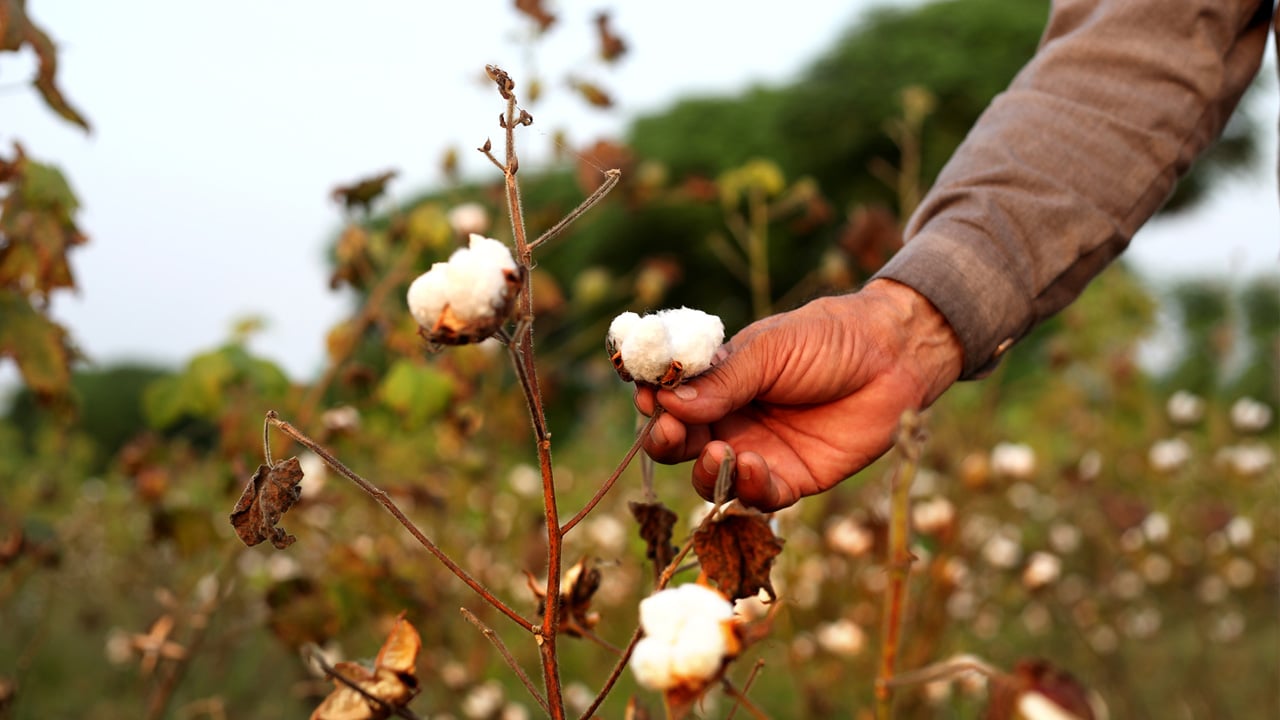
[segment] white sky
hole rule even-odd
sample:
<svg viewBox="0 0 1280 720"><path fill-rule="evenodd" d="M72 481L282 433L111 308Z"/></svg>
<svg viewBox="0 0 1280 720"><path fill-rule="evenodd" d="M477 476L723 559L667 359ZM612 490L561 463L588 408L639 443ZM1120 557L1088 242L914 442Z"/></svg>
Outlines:
<svg viewBox="0 0 1280 720"><path fill-rule="evenodd" d="M493 135L500 102L480 76L484 63L498 63L522 81L537 67L551 84L545 101L530 108L538 122L523 137L532 157L545 152L557 127L581 144L622 128L627 118L693 93L732 92L753 83L785 81L822 50L871 2L829 0L761 6L748 12L728 0L621 2L550 2L562 15L551 35L530 53L509 0L438 3L416 0L349 3L305 1L29 0L29 12L60 44L60 85L95 125L91 137L54 117L25 85L35 66L28 54L0 62L0 148L19 138L32 157L60 165L85 205L79 222L92 241L72 254L80 295L55 299L54 311L95 362L137 358L177 363L224 340L234 318L258 313L270 323L253 344L299 378L315 372L322 362L325 332L345 311L348 298L328 292L323 252L341 217L328 195L334 185L392 167L402 172L392 191L401 198L437 182L439 158L448 145L463 149L464 171L473 176L489 168L478 153L464 152ZM1140 233L1129 255L1152 277L1209 272L1276 271L1280 224L1275 173L1261 172L1219 188L1214 202L1191 217L1156 224ZM606 4L614 6L615 25L632 50L617 69L594 61L592 14ZM587 108L559 83L568 74L602 81L622 103L611 113ZM1270 159L1275 157L1276 92L1265 97Z"/></svg>

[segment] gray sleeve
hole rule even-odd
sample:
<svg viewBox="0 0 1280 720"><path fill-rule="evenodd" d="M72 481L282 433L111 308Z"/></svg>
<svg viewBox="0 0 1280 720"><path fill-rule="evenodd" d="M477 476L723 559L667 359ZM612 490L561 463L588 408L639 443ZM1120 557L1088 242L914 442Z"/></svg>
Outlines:
<svg viewBox="0 0 1280 720"><path fill-rule="evenodd" d="M1217 138L1262 61L1275 0L1070 0L1056 2L1037 54L979 119L908 223L904 248L877 274L913 287L931 300L953 326L966 351L961 378L974 378L993 368L1003 350L1077 297L1087 283L1126 247L1135 231L1158 210L1192 162Z"/></svg>

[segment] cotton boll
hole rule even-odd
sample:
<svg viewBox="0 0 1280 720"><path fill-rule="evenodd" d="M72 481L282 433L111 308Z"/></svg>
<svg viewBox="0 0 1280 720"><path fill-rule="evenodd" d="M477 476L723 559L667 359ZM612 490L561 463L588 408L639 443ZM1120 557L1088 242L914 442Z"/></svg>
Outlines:
<svg viewBox="0 0 1280 720"><path fill-rule="evenodd" d="M646 635L635 646L630 664L639 684L652 689L665 690L679 686L700 687L716 675L725 659L736 653L737 641L732 629L733 606L724 596L713 590L699 585L687 585L661 591L640 602L640 621Z"/></svg>
<svg viewBox="0 0 1280 720"><path fill-rule="evenodd" d="M450 282L448 275L447 263L438 262L412 282L407 293L408 305L415 320L421 327L430 328L435 325L443 311Z"/></svg>
<svg viewBox="0 0 1280 720"><path fill-rule="evenodd" d="M642 317L630 312L622 313L611 323L605 344L618 375L627 382L632 380L671 387L708 369L715 352L723 344L724 330L722 321L716 316L688 308L661 311Z"/></svg>
<svg viewBox="0 0 1280 720"><path fill-rule="evenodd" d="M407 298L411 312L429 340L445 344L463 344L482 340L493 334L509 314L512 303L519 290L522 274L506 245L496 240L472 234L469 247L457 249L445 263L437 263L410 285Z"/></svg>
<svg viewBox="0 0 1280 720"><path fill-rule="evenodd" d="M684 378L693 377L709 369L713 355L724 342L724 326L719 317L700 311L687 308L660 312L669 333L673 360L681 363Z"/></svg>
<svg viewBox="0 0 1280 720"><path fill-rule="evenodd" d="M640 318L632 327L619 348L625 368L636 380L657 384L669 369L672 357L670 336L666 326L656 314Z"/></svg>

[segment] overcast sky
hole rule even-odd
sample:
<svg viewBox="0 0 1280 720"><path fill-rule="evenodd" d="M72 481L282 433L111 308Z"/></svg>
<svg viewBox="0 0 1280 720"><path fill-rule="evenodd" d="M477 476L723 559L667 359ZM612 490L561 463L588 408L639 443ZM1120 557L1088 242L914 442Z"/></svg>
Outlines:
<svg viewBox="0 0 1280 720"><path fill-rule="evenodd" d="M693 93L727 93L754 83L786 81L873 2L830 1L762 5L746 13L738 2L654 0L642 3L552 2L562 17L548 39L530 50L510 1L337 3L309 1L29 0L29 12L60 42L60 85L95 125L90 137L54 117L24 84L35 68L29 55L0 59L0 148L19 138L32 157L60 165L85 205L79 221L92 243L72 253L80 294L55 299L54 312L97 363L133 358L177 363L224 340L235 317L264 315L270 325L253 346L298 377L307 377L322 364L325 330L342 315L349 298L328 292L324 248L342 217L328 197L333 185L389 168L401 171L393 193L404 198L439 181L439 159L445 147L473 148L492 134L500 103L480 74L484 63L498 63L520 80L538 71L551 84L546 101L532 107L537 123L525 137L530 153L545 152L556 128L580 145L623 128L627 118ZM1220 186L1211 204L1192 216L1155 224L1138 235L1130 255L1149 276L1277 271L1280 224L1275 173L1262 171ZM603 5L614 5L615 26L632 47L620 66L608 69L594 59L592 16ZM570 73L615 88L620 107L606 113L586 107L559 83ZM1270 165L1274 166L1277 93L1273 77L1261 102ZM473 176L492 171L476 153L463 153L464 171Z"/></svg>

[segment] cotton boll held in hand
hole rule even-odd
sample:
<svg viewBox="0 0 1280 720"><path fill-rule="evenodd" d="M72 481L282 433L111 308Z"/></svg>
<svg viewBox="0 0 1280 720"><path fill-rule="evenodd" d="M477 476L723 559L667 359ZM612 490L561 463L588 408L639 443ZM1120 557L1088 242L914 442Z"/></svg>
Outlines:
<svg viewBox="0 0 1280 720"><path fill-rule="evenodd" d="M724 330L722 321L716 316L688 308L661 310L660 312L642 317L630 311L617 316L610 327L605 346L621 379L673 387L709 369L715 352L723 344Z"/></svg>
<svg viewBox="0 0 1280 720"><path fill-rule="evenodd" d="M469 247L456 250L446 262L439 262L410 285L407 296L410 311L422 329L423 336L430 342L449 345L474 343L487 338L499 329L508 317L522 281L522 272L504 243L472 233Z"/></svg>

